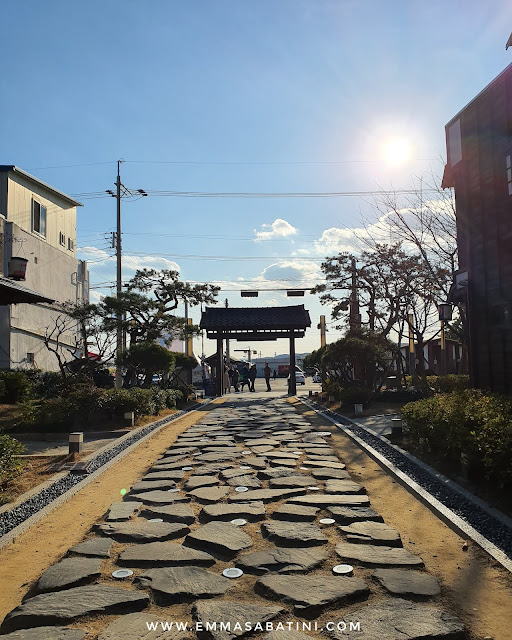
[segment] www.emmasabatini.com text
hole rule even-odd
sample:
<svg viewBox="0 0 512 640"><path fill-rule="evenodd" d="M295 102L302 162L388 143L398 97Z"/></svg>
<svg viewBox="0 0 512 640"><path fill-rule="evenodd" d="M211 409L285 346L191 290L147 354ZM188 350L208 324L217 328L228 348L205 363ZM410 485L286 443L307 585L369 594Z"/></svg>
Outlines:
<svg viewBox="0 0 512 640"><path fill-rule="evenodd" d="M241 633L263 631L336 631L340 632L361 631L360 621L340 621L328 621L322 624L316 621L301 621L279 622L268 621L263 623L247 621L243 622L219 621L197 621L193 622L173 621L146 621L147 631L170 631L174 630L183 632L190 631L200 632L205 631L223 631Z"/></svg>

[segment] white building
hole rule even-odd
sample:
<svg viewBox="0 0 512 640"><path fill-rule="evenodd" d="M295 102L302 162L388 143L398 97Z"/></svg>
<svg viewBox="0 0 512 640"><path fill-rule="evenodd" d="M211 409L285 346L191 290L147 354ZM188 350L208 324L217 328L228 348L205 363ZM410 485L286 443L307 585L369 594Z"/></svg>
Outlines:
<svg viewBox="0 0 512 640"><path fill-rule="evenodd" d="M56 302L68 302L80 303L88 300L88 275L86 262L76 260L76 209L81 203L12 165L0 165L0 276L20 280L25 287ZM47 329L52 327L59 312L49 303L42 302L37 304L14 304L0 306L0 369L35 368L46 370L58 370L57 359L46 347L43 341ZM73 329L61 338L62 352L67 355L76 348L76 331ZM15 263L26 265L26 277L22 278Z"/></svg>

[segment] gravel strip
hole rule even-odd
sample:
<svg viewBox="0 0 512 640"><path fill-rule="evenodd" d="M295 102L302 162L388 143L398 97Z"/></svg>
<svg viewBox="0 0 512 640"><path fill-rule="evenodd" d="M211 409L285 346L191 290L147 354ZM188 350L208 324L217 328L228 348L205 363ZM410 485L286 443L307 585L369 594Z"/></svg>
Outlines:
<svg viewBox="0 0 512 640"><path fill-rule="evenodd" d="M445 506L474 528L479 533L504 552L512 560L512 530L499 520L462 494L448 486L416 464L390 444L388 444L377 436L343 416L317 405L318 410L333 417L336 421L349 428L353 433L387 459Z"/></svg>
<svg viewBox="0 0 512 640"><path fill-rule="evenodd" d="M187 412L197 408L197 404L192 407L157 421L139 430L130 437L125 439L121 443L115 444L107 450L100 453L90 461L87 474L77 474L69 473L24 502L0 515L0 539L5 535L65 493L88 478L90 474L97 470L117 456L121 452L156 429L181 417Z"/></svg>

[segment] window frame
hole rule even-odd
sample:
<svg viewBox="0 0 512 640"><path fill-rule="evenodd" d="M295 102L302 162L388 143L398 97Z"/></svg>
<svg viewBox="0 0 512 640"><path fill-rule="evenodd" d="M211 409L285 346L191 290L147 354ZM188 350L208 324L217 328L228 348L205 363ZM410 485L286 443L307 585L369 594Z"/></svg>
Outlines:
<svg viewBox="0 0 512 640"><path fill-rule="evenodd" d="M32 197L32 201L31 224L32 232L36 234L41 237L46 239L47 235L47 207L39 201ZM39 207L38 223L39 231L36 227L36 206ZM44 210L44 216L42 214ZM43 221L43 224L40 222ZM43 231L40 229L43 228Z"/></svg>
<svg viewBox="0 0 512 640"><path fill-rule="evenodd" d="M66 236L64 232L60 231L59 234L59 245L65 248L66 246Z"/></svg>

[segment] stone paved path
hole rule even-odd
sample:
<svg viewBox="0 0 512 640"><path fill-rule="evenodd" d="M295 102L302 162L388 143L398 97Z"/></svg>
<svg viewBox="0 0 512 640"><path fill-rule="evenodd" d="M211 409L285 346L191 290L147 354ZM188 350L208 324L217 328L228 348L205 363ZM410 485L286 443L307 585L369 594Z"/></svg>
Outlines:
<svg viewBox="0 0 512 640"><path fill-rule="evenodd" d="M71 638L140 640L209 638L227 640L251 634L266 640L305 640L309 637L329 636L339 639L411 640L431 638L457 640L465 637L461 622L441 607L439 583L423 569L422 559L403 547L400 533L387 525L371 507L371 500L362 484L354 482L329 442L332 427L320 432L284 398L237 398L209 407L201 421L182 433L119 503L114 503L83 543L70 549L66 557L46 571L31 588L22 604L7 615L1 627L2 638L56 640ZM149 632L146 624L167 622L189 622L186 631L157 629ZM337 575L332 568L340 564L353 564L353 575ZM133 572L126 578L117 580L110 575L121 568ZM241 578L223 577L224 569L241 569ZM360 631L350 629L350 624L360 624Z"/></svg>

